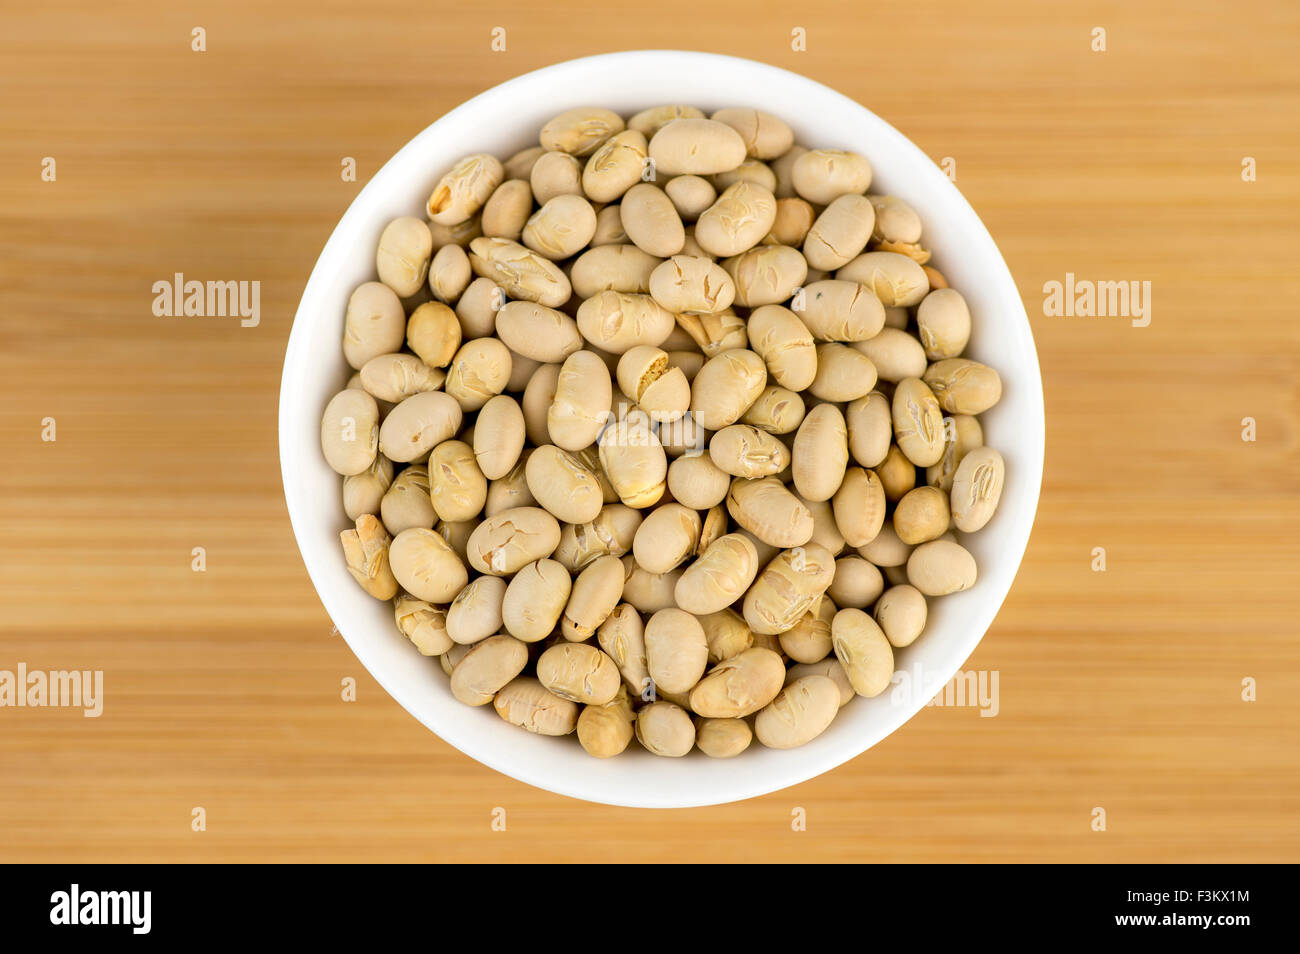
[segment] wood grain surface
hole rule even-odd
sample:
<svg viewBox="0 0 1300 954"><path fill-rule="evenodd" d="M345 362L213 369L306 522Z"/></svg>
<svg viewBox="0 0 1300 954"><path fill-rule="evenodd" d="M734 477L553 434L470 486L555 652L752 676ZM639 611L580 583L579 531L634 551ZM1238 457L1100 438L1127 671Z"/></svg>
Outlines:
<svg viewBox="0 0 1300 954"><path fill-rule="evenodd" d="M7 10L0 42L0 396L4 459L0 474L0 668L104 670L104 715L57 708L0 708L0 861L700 860L1300 861L1300 541L1300 214L1300 7L1286 1L1043 4L1034 0L892 4L529 3L255 2L102 5L80 1ZM281 493L275 421L281 359L298 297L325 239L362 184L405 141L452 106L512 75L583 54L644 47L682 47L742 55L796 70L858 99L957 171L956 181L1001 245L1030 313L1046 384L1048 453L1041 508L1024 564L1006 604L967 668L1000 673L1000 712L931 707L865 755L817 780L739 805L657 812L596 807L532 789L476 764L431 735L383 692L332 630L295 549ZM151 284L173 276L261 281L261 323L154 317ZM1069 273L1085 279L1152 282L1152 323L1043 316L1043 284ZM191 571L192 548L206 548L207 572ZM506 28L507 51L490 50L492 28ZM346 156L357 159L358 183L339 176ZM192 28L205 28L206 52L191 50ZM340 698L344 678L357 679L356 702ZM42 419L55 418L57 441L42 441ZM1094 27L1106 29L1106 52L1092 51ZM42 181L43 158L56 159L56 181ZM1107 571L1092 570L1095 547L1106 548ZM1244 417L1256 420L1257 440L1242 440ZM794 809L806 811L807 831L791 830ZM495 808L506 809L506 831L491 830ZM1243 181L1243 157L1255 159L1256 181ZM802 27L808 49L792 50L792 30Z"/></svg>

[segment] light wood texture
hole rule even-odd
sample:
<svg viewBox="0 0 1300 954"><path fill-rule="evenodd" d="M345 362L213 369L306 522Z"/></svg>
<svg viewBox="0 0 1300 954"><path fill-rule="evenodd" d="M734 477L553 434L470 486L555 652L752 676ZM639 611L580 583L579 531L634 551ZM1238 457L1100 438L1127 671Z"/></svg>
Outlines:
<svg viewBox="0 0 1300 954"><path fill-rule="evenodd" d="M100 720L62 709L0 709L0 861L439 860L1300 861L1300 647L1300 451L1298 226L1300 207L1300 7L1277 1L1046 5L1028 0L863 7L829 3L481 4L338 3L88 4L9 11L0 35L0 411L5 447L0 477L0 667L104 669L107 701ZM752 57L800 71L865 103L937 158L956 157L958 182L1002 247L1030 311L1046 382L1048 454L1040 513L1022 570L1004 608L967 668L1000 672L1001 713L932 707L855 762L791 790L727 807L655 813L593 806L535 790L481 767L433 737L384 694L336 635L305 574L283 509L276 443L276 402L283 348L306 275L340 214L383 160L442 112L503 79L558 60L614 49L685 46ZM262 325L153 317L151 284L179 271L196 278L261 280ZM1069 272L1088 279L1152 281L1154 320L1143 330L1119 320L1043 318L1042 285ZM360 183L340 181L342 157L356 157ZM507 52L491 52L489 30L507 28ZM207 29L207 53L190 51L192 27ZM1256 157L1259 181L1242 182L1242 157ZM1089 50L1094 26L1107 29L1107 53ZM57 182L40 181L43 156L56 157ZM357 678L358 701L341 701L340 680ZM808 51L791 51L791 28L807 29ZM194 546L207 548L207 572L190 571ZM45 416L57 419L57 443L39 440ZM1092 548L1106 548L1108 571L1090 570ZM1258 420L1258 441L1241 441L1244 416ZM1258 702L1241 701L1244 677L1258 680ZM1105 833L1089 828L1095 806L1109 813ZM207 831L191 831L193 807L206 809ZM795 807L807 810L807 832L790 830ZM493 808L506 809L507 831L490 830Z"/></svg>

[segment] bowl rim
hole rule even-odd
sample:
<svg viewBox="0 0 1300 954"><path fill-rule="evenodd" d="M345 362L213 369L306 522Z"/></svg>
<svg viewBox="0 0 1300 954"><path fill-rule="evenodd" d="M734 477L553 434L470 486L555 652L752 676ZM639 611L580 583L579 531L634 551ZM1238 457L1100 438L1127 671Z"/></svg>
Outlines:
<svg viewBox="0 0 1300 954"><path fill-rule="evenodd" d="M401 157L437 136L440 124L523 89L543 74L554 80L618 60L625 66L661 64L666 57L676 60L675 66L724 67L729 64L764 73L771 81L801 87L821 98L831 97L869 117L879 135L891 140L888 150L910 157L931 188L949 191L944 200L1001 265L993 280L1007 288L1028 340L1027 359L1016 387L1026 389L1035 426L1018 431L1019 447L1030 466L1026 506L1019 508L1020 518L1009 530L1011 546L1001 552L1006 588L996 600L990 600L967 625L965 639L950 649L954 664L942 677L946 684L977 648L1008 596L1026 552L1040 499L1045 451L1045 406L1040 365L1029 319L1005 258L980 218L953 182L917 145L866 106L828 86L793 71L756 60L703 51L646 49L602 53L558 62L519 75L484 90L435 119L398 149L365 183L331 231L303 289L285 347L277 420L282 489L293 533L311 583L333 623L368 673L401 707L443 741L487 767L536 788L595 803L644 808L695 807L729 803L776 792L819 776L861 755L904 725L928 702L923 696L898 707L886 726L861 735L847 753L837 748L820 757L810 757L772 783L751 776L720 797L697 793L637 791L625 797L603 793L595 796L570 780L476 750L455 726L432 725L409 692L383 673L369 644L338 621L351 615L323 582L323 561L336 556L317 553L306 545L309 514L302 496L291 491L295 467L289 409L294 389L306 377L304 369L294 366L294 356L305 349L313 328L306 309L313 288L337 267L351 230L394 171Z"/></svg>

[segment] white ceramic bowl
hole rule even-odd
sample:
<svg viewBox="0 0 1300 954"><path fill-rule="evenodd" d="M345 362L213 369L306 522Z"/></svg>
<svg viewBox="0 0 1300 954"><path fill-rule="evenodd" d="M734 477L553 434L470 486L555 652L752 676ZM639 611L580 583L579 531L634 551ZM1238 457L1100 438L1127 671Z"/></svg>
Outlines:
<svg viewBox="0 0 1300 954"><path fill-rule="evenodd" d="M419 215L438 178L457 157L478 151L504 156L533 143L544 121L568 107L595 104L629 115L649 105L684 101L708 110L730 105L758 106L788 121L802 145L856 150L869 158L875 173L871 191L899 195L919 212L937 265L970 304L975 326L968 355L997 367L1005 385L1003 399L982 417L987 443L1003 452L1008 474L998 513L987 527L963 540L977 558L981 576L972 590L931 601L928 628L916 644L897 653L897 666L941 687L973 652L1010 589L1029 537L1039 494L1044 452L1044 410L1039 368L1028 321L1014 283L992 237L948 178L909 140L861 105L803 76L745 59L683 51L636 51L596 56L553 65L494 87L435 121L398 152L361 191L330 237L307 283L289 339L281 387L279 429L284 489L291 521L311 579L332 619L361 662L399 703L442 739L493 769L541 788L595 802L644 807L684 807L728 802L768 793L817 776L864 752L913 716L934 692L909 691L909 682L874 699L854 698L821 737L794 751L767 750L756 742L737 759L714 761L697 752L681 759L657 758L633 745L620 757L601 761L587 756L573 738L553 739L529 734L500 720L491 706L471 709L453 699L437 660L422 657L395 629L390 606L365 595L346 572L337 534L349 524L341 507L340 478L327 467L319 449L319 422L324 405L349 376L340 348L345 301L355 285L374 277L374 251L383 225L397 215Z"/></svg>

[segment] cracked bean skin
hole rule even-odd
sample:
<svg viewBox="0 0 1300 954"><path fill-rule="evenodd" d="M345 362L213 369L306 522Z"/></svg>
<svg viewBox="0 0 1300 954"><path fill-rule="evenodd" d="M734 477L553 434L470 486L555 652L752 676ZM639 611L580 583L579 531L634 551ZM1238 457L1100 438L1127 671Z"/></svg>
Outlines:
<svg viewBox="0 0 1300 954"><path fill-rule="evenodd" d="M560 527L554 516L541 508L533 507L519 507L503 511L485 519L471 535L467 548L471 566L480 573L501 576L513 574L530 562L549 557L560 543Z"/></svg>
<svg viewBox="0 0 1300 954"><path fill-rule="evenodd" d="M981 447L972 450L963 457L955 472L951 493L951 514L953 526L964 532L975 532L983 528L993 516L999 503L1005 479L1005 462L1001 454L992 448Z"/></svg>
<svg viewBox="0 0 1300 954"><path fill-rule="evenodd" d="M426 210L430 219L438 225L453 226L466 222L480 209L504 179L505 171L500 161L490 154L474 154L459 160L440 181L429 198Z"/></svg>
<svg viewBox="0 0 1300 954"><path fill-rule="evenodd" d="M343 483L344 510L349 519L354 521L363 514L379 514L382 504L382 500L392 483L393 477L393 464L385 457L378 455L371 466L359 474L345 476Z"/></svg>
<svg viewBox="0 0 1300 954"><path fill-rule="evenodd" d="M850 194L836 197L816 219L803 242L802 250L809 266L826 271L833 271L848 263L865 249L871 237L875 216L874 206L865 195Z"/></svg>
<svg viewBox="0 0 1300 954"><path fill-rule="evenodd" d="M479 576L467 584L455 597L446 611L444 628L449 639L456 644L472 645L503 630L502 605L507 587L506 581L500 577L488 576Z"/></svg>
<svg viewBox="0 0 1300 954"><path fill-rule="evenodd" d="M574 580L561 622L562 633L569 641L584 641L590 639L614 612L621 599L625 576L621 560L614 555L606 555L595 560L578 574Z"/></svg>
<svg viewBox="0 0 1300 954"><path fill-rule="evenodd" d="M445 379L445 371L430 366L415 356L401 353L378 355L370 360L360 369L361 384L365 391L375 398L396 404L415 394L440 389Z"/></svg>
<svg viewBox="0 0 1300 954"><path fill-rule="evenodd" d="M650 573L662 574L674 569L694 553L702 530L701 518L697 512L678 503L667 503L659 506L646 516L638 528L634 537L632 551L637 564Z"/></svg>
<svg viewBox="0 0 1300 954"><path fill-rule="evenodd" d="M612 354L621 355L639 345L658 346L668 338L674 328L674 316L648 295L604 291L582 302L577 311L577 324L584 339L597 348Z"/></svg>
<svg viewBox="0 0 1300 954"><path fill-rule="evenodd" d="M812 382L817 372L817 357L812 333L797 314L781 305L766 305L755 309L749 319L748 333L753 351L760 356L775 382L781 386L795 392L804 391Z"/></svg>
<svg viewBox="0 0 1300 954"><path fill-rule="evenodd" d="M943 416L938 400L928 386L920 378L910 377L897 383L891 406L895 443L912 464L918 467L929 467L939 462L944 452L944 431Z"/></svg>
<svg viewBox="0 0 1300 954"><path fill-rule="evenodd" d="M649 292L658 303L672 313L689 312L713 313L727 309L735 299L736 289L732 276L721 266L711 260L677 253L658 265L649 276Z"/></svg>
<svg viewBox="0 0 1300 954"><path fill-rule="evenodd" d="M967 346L971 333L971 318L968 306L960 292L950 288L935 288L923 299L917 309L918 336L928 359L932 361L959 357Z"/></svg>
<svg viewBox="0 0 1300 954"><path fill-rule="evenodd" d="M736 422L762 393L767 381L767 370L762 358L752 351L741 349L734 349L723 352L708 360L700 370L692 383L691 414L700 425L709 430L717 430Z"/></svg>
<svg viewBox="0 0 1300 954"><path fill-rule="evenodd" d="M439 656L451 649L454 644L446 630L446 614L439 608L409 595L399 593L393 600L395 622L399 630L417 649L423 656Z"/></svg>
<svg viewBox="0 0 1300 954"><path fill-rule="evenodd" d="M479 468L472 447L462 441L450 440L437 445L430 454L428 466L430 494L434 509L440 520L454 523L473 519L482 511L487 496L487 480Z"/></svg>
<svg viewBox="0 0 1300 954"><path fill-rule="evenodd" d="M470 241L470 261L476 275L490 279L498 285L509 298L534 302L547 307L555 308L567 302L572 290L569 280L558 266L522 245L507 239L481 237Z"/></svg>
<svg viewBox="0 0 1300 954"><path fill-rule="evenodd" d="M549 559L540 559L521 568L508 583L502 602L502 617L506 629L512 636L526 643L537 642L550 636L556 629L571 591L571 579L566 569L556 561Z"/></svg>
<svg viewBox="0 0 1300 954"><path fill-rule="evenodd" d="M737 478L733 480L726 499L727 510L735 522L763 542L778 548L799 546L810 541L813 530L813 520L808 508L775 477L753 479Z"/></svg>
<svg viewBox="0 0 1300 954"><path fill-rule="evenodd" d="M762 648L751 648L716 665L702 678L690 692L690 706L692 711L705 718L740 718L752 714L770 703L782 690L786 669L778 653Z"/></svg>
<svg viewBox="0 0 1300 954"><path fill-rule="evenodd" d="M500 689L492 700L496 711L502 719L535 734L550 736L563 736L575 731L580 710L576 703L560 698L545 688L535 677L519 676Z"/></svg>
<svg viewBox="0 0 1300 954"><path fill-rule="evenodd" d="M707 118L703 111L694 106L678 104L671 104L646 108L633 115L627 122L627 127L640 132L649 139L665 125L676 119L688 118L701 119Z"/></svg>
<svg viewBox="0 0 1300 954"><path fill-rule="evenodd" d="M958 414L945 418L945 438L943 455L938 463L928 468L926 472L926 483L947 492L951 492L956 471L964 457L973 449L983 446L983 431L977 417Z"/></svg>
<svg viewBox="0 0 1300 954"><path fill-rule="evenodd" d="M721 258L736 256L758 244L771 230L776 218L776 200L771 191L758 184L741 181L728 186L711 206L700 215L695 225L694 238L708 254Z"/></svg>
<svg viewBox="0 0 1300 954"><path fill-rule="evenodd" d="M710 440L709 449L710 456L716 466L725 473L735 477L756 478L779 474L790 465L790 451L783 442L771 434L751 425L733 424L718 430Z"/></svg>
<svg viewBox="0 0 1300 954"><path fill-rule="evenodd" d="M823 597L818 606L804 614L795 626L777 637L783 651L797 663L816 663L826 658L832 651L831 623L838 609L832 599Z"/></svg>
<svg viewBox="0 0 1300 954"><path fill-rule="evenodd" d="M895 252L871 251L859 255L837 270L835 278L859 282L871 289L885 307L910 307L918 304L930 290L929 280L921 265L908 257Z"/></svg>
<svg viewBox="0 0 1300 954"><path fill-rule="evenodd" d="M828 205L841 195L862 195L870 186L872 179L872 170L867 158L849 151L829 149L815 149L800 155L791 166L791 183L797 195L816 205Z"/></svg>
<svg viewBox="0 0 1300 954"><path fill-rule="evenodd" d="M432 237L428 227L422 220L414 217L404 216L391 221L381 233L376 258L376 269L380 280L391 288L401 297L407 298L413 295L423 286L428 273L432 254Z"/></svg>
<svg viewBox="0 0 1300 954"><path fill-rule="evenodd" d="M606 108L589 106L569 109L551 119L541 128L540 141L543 148L554 151L560 151L581 157L591 155L609 138L623 131L625 127L623 119L616 113Z"/></svg>
<svg viewBox="0 0 1300 954"><path fill-rule="evenodd" d="M583 191L592 202L608 203L618 200L630 188L641 180L641 174L648 151L648 143L644 133L634 129L626 129L605 140L592 154L583 169L582 178Z"/></svg>
<svg viewBox="0 0 1300 954"><path fill-rule="evenodd" d="M648 253L633 245L614 245L595 246L579 256L573 263L570 276L574 294L584 300L595 296L603 291L614 291L626 294L645 294L651 292L650 278L664 260Z"/></svg>
<svg viewBox="0 0 1300 954"><path fill-rule="evenodd" d="M844 669L856 693L865 697L876 697L889 687L894 669L894 661L892 648L884 633L871 616L859 609L847 608L839 611L832 622L832 638L835 655Z"/></svg>
<svg viewBox="0 0 1300 954"><path fill-rule="evenodd" d="M698 617L720 612L740 600L756 578L760 567L758 553L752 542L742 534L730 533L719 537L685 570L675 585L674 597L678 607Z"/></svg>
<svg viewBox="0 0 1300 954"><path fill-rule="evenodd" d="M818 544L809 543L803 546L781 551L767 565L747 592L742 606L745 622L756 634L775 636L792 628L822 595L833 580L835 565L832 555Z"/></svg>
<svg viewBox="0 0 1300 954"><path fill-rule="evenodd" d="M614 700L621 686L619 669L611 658L599 649L585 643L565 642L550 647L543 652L537 663L537 677L548 690L564 699L592 706L602 706Z"/></svg>
<svg viewBox="0 0 1300 954"><path fill-rule="evenodd" d="M755 735L764 746L775 749L786 749L800 746L814 739L828 728L839 709L840 690L830 677L819 675L807 675L787 685L768 706L759 711L754 724Z"/></svg>
<svg viewBox="0 0 1300 954"><path fill-rule="evenodd" d="M850 466L845 472L843 479L832 500L832 509L836 526L847 545L856 548L866 546L877 537L884 523L887 506L884 486L873 470Z"/></svg>
<svg viewBox="0 0 1300 954"><path fill-rule="evenodd" d="M569 258L586 247L595 233L597 224L596 213L585 197L575 195L560 195L552 198L530 216L521 232L521 243L551 261L559 261Z"/></svg>
<svg viewBox="0 0 1300 954"><path fill-rule="evenodd" d="M463 418L461 407L452 396L440 391L418 393L399 403L388 415L380 426L378 436L380 452L394 462L402 463L414 461L424 456L438 444L453 437L459 431Z"/></svg>
<svg viewBox="0 0 1300 954"><path fill-rule="evenodd" d="M450 365L444 387L445 394L453 398L465 412L478 411L493 397L503 393L511 375L512 359L508 347L496 338L481 338L465 342L457 352Z"/></svg>
<svg viewBox="0 0 1300 954"><path fill-rule="evenodd" d="M993 368L975 361L961 358L942 359L930 365L921 378L930 387L943 410L955 414L980 414L992 407L1000 400L1002 389L1000 377Z"/></svg>
<svg viewBox="0 0 1300 954"><path fill-rule="evenodd" d="M344 322L343 351L346 360L352 368L359 370L373 357L399 351L405 337L407 320L399 297L391 288L377 281L363 283L354 290L347 303Z"/></svg>
<svg viewBox="0 0 1300 954"><path fill-rule="evenodd" d="M398 583L392 571L390 561L391 539L378 519L370 514L364 514L356 520L354 528L341 532L340 538L348 572L366 592L377 599L387 600L396 596Z"/></svg>
<svg viewBox="0 0 1300 954"><path fill-rule="evenodd" d="M844 342L862 342L876 337L885 325L885 308L870 289L859 282L840 279L824 279L810 283L803 289L803 305L796 313L813 337L821 341Z"/></svg>
<svg viewBox="0 0 1300 954"><path fill-rule="evenodd" d="M535 500L546 510L562 522L580 524L594 520L603 506L603 494L597 477L573 454L548 443L538 448L529 456L525 469L526 481Z"/></svg>

